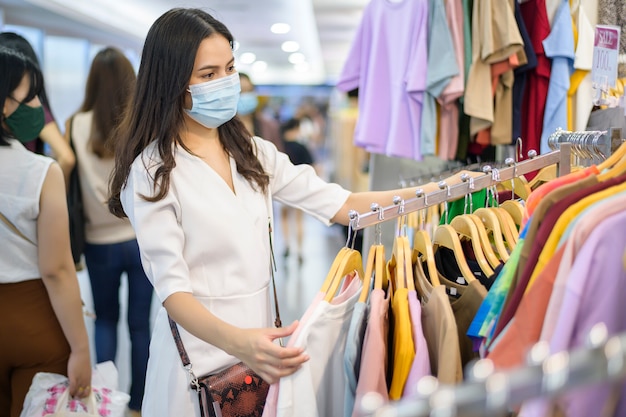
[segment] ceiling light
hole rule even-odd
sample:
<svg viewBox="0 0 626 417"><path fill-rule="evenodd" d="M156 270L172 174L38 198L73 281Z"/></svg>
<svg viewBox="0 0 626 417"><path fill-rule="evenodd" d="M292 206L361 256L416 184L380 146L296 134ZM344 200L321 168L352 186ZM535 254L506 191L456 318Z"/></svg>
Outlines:
<svg viewBox="0 0 626 417"><path fill-rule="evenodd" d="M286 41L284 42L283 42L281 47L284 52L295 52L299 50L300 46L297 42L293 41Z"/></svg>
<svg viewBox="0 0 626 417"><path fill-rule="evenodd" d="M300 63L294 64L294 70L298 72L304 72L308 71L310 67L308 63L306 62L302 62Z"/></svg>
<svg viewBox="0 0 626 417"><path fill-rule="evenodd" d="M297 64L302 63L306 61L305 55L299 52L295 52L295 53L290 54L288 59L290 63L295 64Z"/></svg>
<svg viewBox="0 0 626 417"><path fill-rule="evenodd" d="M252 64L252 70L255 72L262 72L266 70L267 68L267 63L264 61L257 61Z"/></svg>
<svg viewBox="0 0 626 417"><path fill-rule="evenodd" d="M254 53L250 52L244 52L246 53L242 53L239 59L239 61L243 64L251 64L256 61L256 56Z"/></svg>
<svg viewBox="0 0 626 417"><path fill-rule="evenodd" d="M289 24L285 23L276 23L271 26L271 32L277 34L284 34L289 32L291 28Z"/></svg>

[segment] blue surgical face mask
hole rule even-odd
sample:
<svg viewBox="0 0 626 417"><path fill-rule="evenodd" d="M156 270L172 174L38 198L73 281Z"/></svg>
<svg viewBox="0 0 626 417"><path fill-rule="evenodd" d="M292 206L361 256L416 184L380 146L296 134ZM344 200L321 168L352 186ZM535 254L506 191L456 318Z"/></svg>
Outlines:
<svg viewBox="0 0 626 417"><path fill-rule="evenodd" d="M237 109L237 113L240 115L246 115L250 114L255 111L255 110L258 105L258 99L257 95L253 92L244 92L246 93L241 93L238 104Z"/></svg>
<svg viewBox="0 0 626 417"><path fill-rule="evenodd" d="M208 128L216 128L229 121L235 116L240 93L240 82L238 72L234 74L215 80L188 86L192 99L192 108L189 110L185 110L189 116L202 125Z"/></svg>

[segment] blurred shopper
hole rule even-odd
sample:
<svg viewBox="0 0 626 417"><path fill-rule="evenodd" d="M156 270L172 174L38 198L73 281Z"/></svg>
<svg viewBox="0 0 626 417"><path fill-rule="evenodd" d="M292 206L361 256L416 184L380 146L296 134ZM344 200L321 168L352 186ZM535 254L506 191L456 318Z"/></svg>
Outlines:
<svg viewBox="0 0 626 417"><path fill-rule="evenodd" d="M298 142L301 137L300 120L293 118L285 122L281 127L281 131L283 142L284 151L288 156L293 165L299 165L304 164L313 165L314 161L310 151L305 144ZM284 257L288 257L290 253L290 230L291 218L293 218L296 234L296 246L298 263L302 264L303 260L302 250L304 233L303 218L303 211L284 205L281 208L281 221L283 236L285 244Z"/></svg>
<svg viewBox="0 0 626 417"><path fill-rule="evenodd" d="M237 107L237 115L247 129L252 135L261 137L274 143L278 150L283 151L280 133L280 125L276 120L264 115L254 85L247 74L243 73L239 73L241 87L241 91Z"/></svg>
<svg viewBox="0 0 626 417"><path fill-rule="evenodd" d="M70 247L69 229L63 175L59 165L50 158L29 152L22 144L35 138L44 126L44 112L39 98L43 85L41 72L34 62L19 52L0 46L0 101L3 105L0 130L0 224L0 240L3 244L0 258L0 417L18 417L34 375L40 371L68 375L70 395L84 397L90 393L91 371L89 343L82 312L79 287Z"/></svg>
<svg viewBox="0 0 626 417"><path fill-rule="evenodd" d="M52 114L44 85L42 84L39 96L44 111L45 121L44 127L36 138L24 143L27 149L42 155L45 154L44 143L48 144L52 153L51 156L55 158L61 168L64 175L66 187L67 187L70 174L75 164L75 155L64 139ZM38 58L29 42L23 37L15 33L9 32L4 32L0 34L0 45L16 50L23 54L30 59L40 68Z"/></svg>
<svg viewBox="0 0 626 417"><path fill-rule="evenodd" d="M84 101L79 111L66 122L66 139L72 141L76 154L86 219L86 236L85 259L92 290L95 312L95 346L97 362L115 361L118 345L117 340L120 309L119 291L122 275L126 273L128 285L128 324L131 346L131 383L129 409L137 415L141 409L149 350L150 334L149 324L152 287L142 268L138 246L133 229L128 219L121 219L109 213L107 205L108 180L114 165L114 155L110 145L115 125L121 119L124 108L135 84L136 78L132 65L120 50L108 47L98 52L92 62L86 85Z"/></svg>

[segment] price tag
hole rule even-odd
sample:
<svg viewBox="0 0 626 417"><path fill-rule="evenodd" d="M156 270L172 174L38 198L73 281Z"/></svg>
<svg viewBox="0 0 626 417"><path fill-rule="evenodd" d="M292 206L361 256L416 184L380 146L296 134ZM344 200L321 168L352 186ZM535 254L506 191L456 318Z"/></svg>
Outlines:
<svg viewBox="0 0 626 417"><path fill-rule="evenodd" d="M616 86L620 37L620 27L616 26L600 25L596 25L594 44L594 50L592 66L592 81L597 88L604 90Z"/></svg>

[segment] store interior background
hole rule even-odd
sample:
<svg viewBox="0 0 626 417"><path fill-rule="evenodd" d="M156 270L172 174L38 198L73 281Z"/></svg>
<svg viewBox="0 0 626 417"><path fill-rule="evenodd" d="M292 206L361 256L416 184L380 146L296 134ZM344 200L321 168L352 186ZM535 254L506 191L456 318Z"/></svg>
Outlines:
<svg viewBox="0 0 626 417"><path fill-rule="evenodd" d="M228 26L238 43L235 55L238 70L248 73L269 106L267 110L283 121L290 117L301 102L308 99L327 111L324 140L315 150L320 175L353 191L398 188L402 179L429 175L444 169L447 163L435 157L428 157L419 162L376 155L377 177L372 179L368 170L372 157L352 144L352 134L356 120L356 102L334 88L362 15L363 8L370 0L185 0L0 0L0 30L18 32L31 42L40 59L46 80L46 87L52 110L62 131L65 121L81 104L86 80L92 58L104 46L115 46L123 51L138 69L144 37L152 22L171 7L198 7L209 11ZM344 228L337 226L329 228L305 215L305 235L302 265L298 263L296 257L285 258L281 256L286 245L281 236L280 223L276 222L279 297L284 324L300 317L319 288L337 252L346 242ZM125 320L126 302L123 302L119 330L119 346L117 364L120 374L120 389L128 389L129 345ZM83 298L88 310L92 304L87 270L78 273ZM285 33L273 33L271 29L274 23L287 23L291 29ZM389 223L390 233L383 229L383 236L391 242L393 225ZM372 240L371 231L365 230L365 248ZM93 336L93 320L86 317L89 333ZM124 284L121 289L121 300L125 301L127 292ZM159 304L155 297L153 304L153 318ZM387 206L392 202L372 202ZM278 220L278 206L274 212Z"/></svg>

